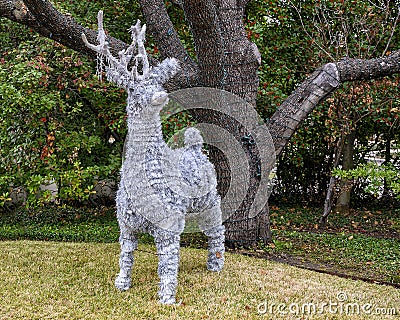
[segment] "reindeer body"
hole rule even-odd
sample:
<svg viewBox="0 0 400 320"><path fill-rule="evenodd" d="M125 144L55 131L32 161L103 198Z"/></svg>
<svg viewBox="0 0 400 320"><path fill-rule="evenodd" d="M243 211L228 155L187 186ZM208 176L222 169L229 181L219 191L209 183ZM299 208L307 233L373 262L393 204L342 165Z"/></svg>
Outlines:
<svg viewBox="0 0 400 320"><path fill-rule="evenodd" d="M216 174L213 166L201 150L203 141L197 129L190 128L185 131L185 147L178 149L170 149L163 139L159 112L168 101L167 93L163 90L162 85L177 72L178 64L175 59L166 59L159 65L153 68L149 67L144 46L145 25L141 28L139 22L131 29L133 43L129 48L119 54L119 59L112 56L109 50L102 24L102 12L99 12L99 45L95 46L88 43L86 37L82 36L86 45L105 57L108 64L106 68L107 79L115 83L128 91L127 111L128 117L128 132L125 148L125 157L121 170L121 178L117 195L117 217L120 229L120 238L121 252L119 261L120 272L115 281L116 288L125 291L131 286L131 273L134 260L133 252L137 247L137 232L147 232L154 237L159 257L158 273L160 278L159 298L161 303L168 304L175 303L179 262L180 235L184 230L186 214L190 214L198 217L199 228L209 237L209 253L207 268L213 271L221 271L224 261L224 227L221 219L220 198L216 189ZM134 56L136 65L128 72L128 65ZM142 63L143 75L138 74L138 62ZM133 56L136 44L138 55Z"/></svg>

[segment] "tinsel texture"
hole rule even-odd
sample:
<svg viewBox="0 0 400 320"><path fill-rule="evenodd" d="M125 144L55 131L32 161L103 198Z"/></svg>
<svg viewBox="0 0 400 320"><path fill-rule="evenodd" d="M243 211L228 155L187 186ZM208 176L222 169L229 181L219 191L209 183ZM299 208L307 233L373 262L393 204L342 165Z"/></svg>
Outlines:
<svg viewBox="0 0 400 320"><path fill-rule="evenodd" d="M160 111L168 102L168 96L163 87L164 83L174 76L179 68L177 60L169 57L154 67L150 67L144 45L146 27L141 25L139 21L129 29L132 35L132 44L126 49L120 52L117 59L110 52L102 23L103 15L100 11L98 17L99 32L98 37L99 45L89 44L86 37L82 35L83 40L87 46L98 53L99 60L104 63L107 80L128 91L127 107L128 121L128 133L125 144L125 153L121 171L121 178L117 195L117 217L120 228L120 239L121 251L119 260L120 270L115 282L117 288L125 292L131 285L131 273L134 260L133 253L137 246L137 232L148 232L154 237L159 257L158 274L160 278L159 293L160 302L164 304L174 304L175 300L179 262L179 240L185 226L185 215L195 216L200 228L209 238L209 253L207 268L212 271L220 271L224 263L224 235L225 229L222 225L220 198L217 192L216 174L213 166L202 151L203 141L199 131L194 128L188 128L185 133L185 144L183 148L171 149L163 139L161 128Z"/></svg>

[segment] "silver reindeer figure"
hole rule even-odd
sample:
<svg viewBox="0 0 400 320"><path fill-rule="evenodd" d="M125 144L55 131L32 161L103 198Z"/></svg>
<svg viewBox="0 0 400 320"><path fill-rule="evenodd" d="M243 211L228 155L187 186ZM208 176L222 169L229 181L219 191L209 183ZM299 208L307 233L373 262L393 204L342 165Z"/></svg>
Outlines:
<svg viewBox="0 0 400 320"><path fill-rule="evenodd" d="M185 218L189 215L196 218L200 228L208 238L209 250L207 268L212 271L221 271L224 263L224 238L225 229L222 224L220 200L216 187L216 176L214 168L202 151L203 140L198 130L192 127L185 130L185 144L183 148L170 149L163 139L161 127L160 111L168 102L168 95L163 88L163 84L175 75L178 69L178 62L173 58L167 58L155 67L150 67L144 45L146 26L141 27L140 21L129 29L132 35L132 44L126 49L119 52L118 57L114 57L111 53L103 27L103 14L101 10L98 15L98 46L88 43L86 36L82 34L83 43L98 54L99 60L104 61L107 80L126 90L128 94L126 111L127 111L128 134L125 144L125 157L121 170L121 178L116 199L118 221L120 229L119 241L121 246L119 263L120 271L115 281L115 286L123 292L131 287L131 273L134 260L133 252L138 246L137 233L147 232L154 237L159 258L158 273L160 280L158 295L162 304L174 304L177 286L177 279L179 264L180 236L185 226Z"/></svg>

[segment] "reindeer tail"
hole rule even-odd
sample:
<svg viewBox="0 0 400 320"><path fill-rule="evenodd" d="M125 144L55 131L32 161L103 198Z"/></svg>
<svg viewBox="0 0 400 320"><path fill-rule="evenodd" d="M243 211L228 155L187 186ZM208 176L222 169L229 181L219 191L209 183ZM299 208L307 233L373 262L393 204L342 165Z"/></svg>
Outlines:
<svg viewBox="0 0 400 320"><path fill-rule="evenodd" d="M197 146L202 147L204 142L199 130L195 128L191 127L187 128L184 134L184 141L185 147L193 146Z"/></svg>

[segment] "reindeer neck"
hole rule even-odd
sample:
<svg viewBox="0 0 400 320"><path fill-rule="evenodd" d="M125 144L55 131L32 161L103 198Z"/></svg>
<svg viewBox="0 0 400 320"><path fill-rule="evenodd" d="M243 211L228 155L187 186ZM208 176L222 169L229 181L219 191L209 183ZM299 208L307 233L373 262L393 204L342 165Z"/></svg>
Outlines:
<svg viewBox="0 0 400 320"><path fill-rule="evenodd" d="M124 159L130 163L141 162L145 156L150 145L157 145L162 148L166 147L162 134L160 116L156 115L143 117L144 116L129 116L127 121L128 125L128 132L124 146Z"/></svg>
<svg viewBox="0 0 400 320"><path fill-rule="evenodd" d="M146 114L147 115L139 115L128 117L127 124L128 122L128 144L141 145L148 143L164 143L162 132L161 121L159 114L150 115Z"/></svg>

